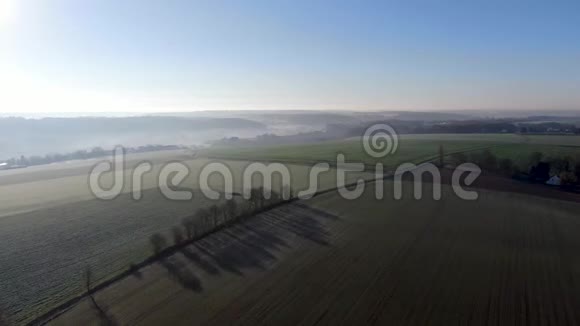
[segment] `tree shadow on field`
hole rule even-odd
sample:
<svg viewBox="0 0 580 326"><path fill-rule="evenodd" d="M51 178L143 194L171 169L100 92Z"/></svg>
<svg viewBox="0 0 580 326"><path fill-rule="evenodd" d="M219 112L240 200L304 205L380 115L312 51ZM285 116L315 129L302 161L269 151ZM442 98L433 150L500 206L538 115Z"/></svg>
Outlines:
<svg viewBox="0 0 580 326"><path fill-rule="evenodd" d="M263 213L258 216L247 221L227 228L198 241L194 245L181 251L183 255L206 273L213 276L221 275L221 270L239 276L244 276L244 270L250 269L265 270L269 265L278 260L277 253L284 249L292 248L287 239L299 237L323 246L329 246L328 239L330 235L325 224L320 221L329 220L334 221L340 219L335 215L303 205L294 205L287 206Z"/></svg>
<svg viewBox="0 0 580 326"><path fill-rule="evenodd" d="M91 297L92 305L91 305L97 316L99 320L99 325L106 326L115 326L120 325L116 320L114 317L108 310L105 306L97 304L97 303L91 295Z"/></svg>
<svg viewBox="0 0 580 326"><path fill-rule="evenodd" d="M177 257L170 257L161 259L160 263L167 271L170 275L171 278L175 280L182 286L186 289L196 292L202 292L203 288L200 279L192 272L181 262L175 259Z"/></svg>
<svg viewBox="0 0 580 326"><path fill-rule="evenodd" d="M106 306L98 303L91 288L92 278L93 273L89 265L85 270L85 284L89 299L91 303L91 307L95 312L99 321L99 324L105 326L115 326L119 324Z"/></svg>
<svg viewBox="0 0 580 326"><path fill-rule="evenodd" d="M200 255L194 252L187 248L183 248L181 252L185 257L191 261L198 267L204 271L206 273L212 275L220 275L221 273L219 269L213 264L207 260L205 259Z"/></svg>
<svg viewBox="0 0 580 326"><path fill-rule="evenodd" d="M299 208L305 213L310 212L311 215L314 214L314 216L318 218L318 217L330 220L340 220L340 217L336 215L329 212L300 203L296 203L292 205Z"/></svg>
<svg viewBox="0 0 580 326"><path fill-rule="evenodd" d="M296 206L296 207L280 209L275 212L267 212L267 220L277 228L293 234L302 238L307 239L317 244L326 246L329 245L328 239L330 235L325 226L319 220L319 218L338 220L340 217L306 206Z"/></svg>
<svg viewBox="0 0 580 326"><path fill-rule="evenodd" d="M134 264L131 264L129 267L129 273L138 279L141 280L143 277L142 273L140 271L138 266Z"/></svg>

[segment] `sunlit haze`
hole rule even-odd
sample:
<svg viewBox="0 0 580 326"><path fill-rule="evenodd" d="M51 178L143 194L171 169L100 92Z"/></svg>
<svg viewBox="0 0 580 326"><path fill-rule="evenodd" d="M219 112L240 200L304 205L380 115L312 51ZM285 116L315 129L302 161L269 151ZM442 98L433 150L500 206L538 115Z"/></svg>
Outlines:
<svg viewBox="0 0 580 326"><path fill-rule="evenodd" d="M0 28L5 28L5 25L11 24L16 18L16 1L18 0L0 0Z"/></svg>
<svg viewBox="0 0 580 326"><path fill-rule="evenodd" d="M580 105L580 46L580 4L576 1L545 2L525 1L389 1L303 1L226 1L0 0L0 112L168 112L173 111L265 109L398 110L525 109L578 109Z"/></svg>

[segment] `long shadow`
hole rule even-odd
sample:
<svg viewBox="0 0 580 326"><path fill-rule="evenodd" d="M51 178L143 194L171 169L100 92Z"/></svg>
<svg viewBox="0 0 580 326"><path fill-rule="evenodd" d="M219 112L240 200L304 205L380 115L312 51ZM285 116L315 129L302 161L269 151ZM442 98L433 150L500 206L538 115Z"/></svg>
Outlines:
<svg viewBox="0 0 580 326"><path fill-rule="evenodd" d="M263 223L258 223L252 223L255 225L245 224L241 224L237 227L243 230L254 235L254 237L258 239L258 241L261 245L265 246L279 250L280 247L289 248L289 244L275 232L273 232L270 230L264 230L265 227L268 227Z"/></svg>
<svg viewBox="0 0 580 326"><path fill-rule="evenodd" d="M92 307L95 311L99 320L99 324L105 326L115 326L119 325L119 324L108 310L106 307L99 305L92 295L89 295L90 299L92 303Z"/></svg>
<svg viewBox="0 0 580 326"><path fill-rule="evenodd" d="M181 252L185 257L191 261L198 267L208 274L213 275L220 275L221 273L219 269L214 265L207 260L202 257L198 254L194 252L187 248L185 248L181 250Z"/></svg>
<svg viewBox="0 0 580 326"><path fill-rule="evenodd" d="M203 292L202 281L192 272L188 268L184 262L177 261L180 252L193 266L212 276L220 276L225 272L244 277L244 269L256 269L265 270L270 264L278 259L276 254L283 250L293 247L289 241L297 236L311 241L319 245L329 246L329 234L325 221L340 219L336 216L295 202L288 202L275 206L255 215L245 217L234 224L222 227L191 241L186 244L167 248L159 253L131 266L124 272L95 286L90 292L75 297L37 318L33 323L41 323L56 312L64 310L88 296L106 288L112 284L130 276L141 278L141 269L146 266L157 263L167 270L170 276L185 288L197 293ZM100 309L103 323L108 324L105 320L112 320L104 310Z"/></svg>
<svg viewBox="0 0 580 326"><path fill-rule="evenodd" d="M212 259L216 263L218 267L225 271L239 276L243 276L245 274L228 258L232 255L227 253L221 254L215 254L206 248L201 244L196 243L194 245L198 250Z"/></svg>
<svg viewBox="0 0 580 326"><path fill-rule="evenodd" d="M160 264L167 270L171 277L175 279L180 285L189 290L196 292L202 292L203 288L201 282L197 276L186 268L183 264L177 261L171 261L176 257L171 257L169 258L165 258L160 260Z"/></svg>
<svg viewBox="0 0 580 326"><path fill-rule="evenodd" d="M340 217L336 215L320 209L309 206L305 204L299 202L295 202L294 204L293 202L293 206L301 208L303 210L315 213L316 217L320 217L331 220L340 220Z"/></svg>
<svg viewBox="0 0 580 326"><path fill-rule="evenodd" d="M328 246L329 244L328 238L330 234L326 229L326 227L313 217L311 217L317 213L307 209L296 207L285 207L273 212L266 212L265 221L271 223L273 227L279 228L303 238L307 239L320 245Z"/></svg>
<svg viewBox="0 0 580 326"><path fill-rule="evenodd" d="M247 269L251 268L264 270L266 261L276 259L273 255L264 249L248 245L241 237L233 236L228 230L224 230L221 234L215 236L210 239L205 239L196 244L196 247L202 252L216 262L219 267L229 272L241 276L245 275L242 269Z"/></svg>
<svg viewBox="0 0 580 326"><path fill-rule="evenodd" d="M300 237L311 241L319 245L328 246L330 234L325 225L319 220L339 220L338 216L303 205L292 205L288 207L282 207L272 211L263 213L256 218L228 228L198 241L194 244L195 250L186 248L180 252L197 266L210 275L220 275L220 270L239 276L244 276L244 269L254 269L265 270L267 266L278 259L276 254L285 248L291 248L290 244L283 238L291 235ZM198 255L195 251L199 251Z"/></svg>
<svg viewBox="0 0 580 326"><path fill-rule="evenodd" d="M242 247L242 251L246 252L247 251L251 252L252 254L261 258L265 261L270 260L276 260L276 256L269 251L274 248L267 243L263 242L260 238L253 235L248 235L245 237L239 235L233 230L225 230L224 233L231 237L235 241L239 242L238 246Z"/></svg>

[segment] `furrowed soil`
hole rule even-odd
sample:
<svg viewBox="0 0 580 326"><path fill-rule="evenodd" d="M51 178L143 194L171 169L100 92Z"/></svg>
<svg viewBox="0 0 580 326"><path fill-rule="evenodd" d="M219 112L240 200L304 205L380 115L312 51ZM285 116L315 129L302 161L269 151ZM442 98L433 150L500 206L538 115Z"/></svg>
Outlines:
<svg viewBox="0 0 580 326"><path fill-rule="evenodd" d="M392 181L385 181L385 199L375 199L375 189L368 183L364 196L350 202L333 192L283 206L216 233L159 262L142 269L138 273L96 293L94 304L89 298L52 316L51 325L82 325L97 324L104 321L135 325L296 325L364 325L579 325L580 316L580 203L480 188L478 201L465 201L457 198L449 186L443 186L443 200L436 201L429 198L431 184L424 185L425 195L421 201L413 200L411 186L405 184L403 200L391 200Z"/></svg>

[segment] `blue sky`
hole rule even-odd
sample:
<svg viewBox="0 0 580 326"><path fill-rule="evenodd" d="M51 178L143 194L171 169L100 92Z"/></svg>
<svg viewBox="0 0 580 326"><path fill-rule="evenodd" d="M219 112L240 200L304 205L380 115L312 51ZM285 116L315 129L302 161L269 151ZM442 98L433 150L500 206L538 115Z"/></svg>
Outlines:
<svg viewBox="0 0 580 326"><path fill-rule="evenodd" d="M0 0L0 52L0 108L1 112L123 111L184 111L214 109L333 109L366 110L525 109L580 109L580 1L287 1L226 1Z"/></svg>

